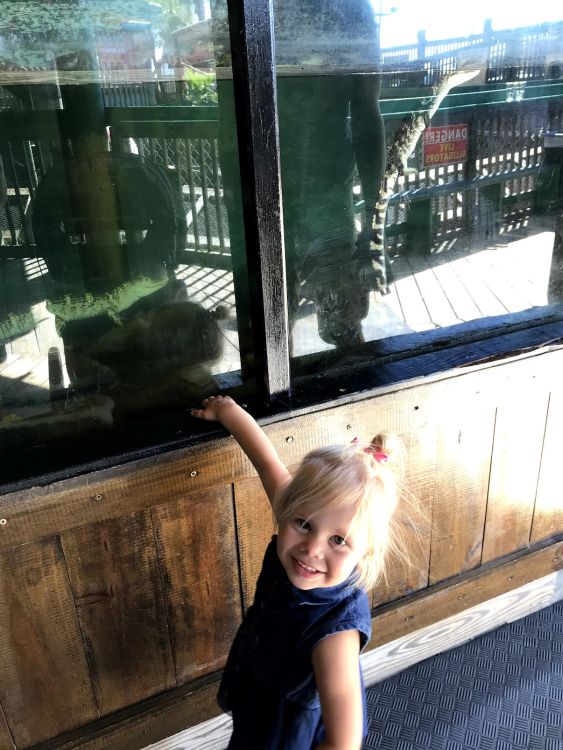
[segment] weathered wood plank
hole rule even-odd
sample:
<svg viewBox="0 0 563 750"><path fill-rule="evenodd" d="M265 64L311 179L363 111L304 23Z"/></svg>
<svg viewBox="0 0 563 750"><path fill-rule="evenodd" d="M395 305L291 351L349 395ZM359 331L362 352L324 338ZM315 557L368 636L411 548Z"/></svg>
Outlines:
<svg viewBox="0 0 563 750"><path fill-rule="evenodd" d="M179 732L186 727L200 724L220 714L220 709L216 701L218 678L199 680L194 684L178 688L145 701L141 704L120 712L51 742L47 742L29 750L138 750L163 738Z"/></svg>
<svg viewBox="0 0 563 750"><path fill-rule="evenodd" d="M424 259L422 267L415 271L413 269L413 262L407 257L407 262L411 269L417 287L427 309L430 319L435 326L443 327L459 323L461 320L455 312L451 299L454 295L451 294L446 285L445 287L438 281L437 276L433 268L431 268L426 258Z"/></svg>
<svg viewBox="0 0 563 750"><path fill-rule="evenodd" d="M2 707L0 705L0 747L6 750L16 750L12 735L10 731L7 723L5 717Z"/></svg>
<svg viewBox="0 0 563 750"><path fill-rule="evenodd" d="M255 470L232 438L225 438L174 453L128 464L92 474L87 481L82 477L0 497L0 517L6 518L6 524L0 527L0 548L10 546L47 535L54 529L60 531L115 517L187 496L208 488L226 484L255 474ZM283 421L266 427L266 431L288 465L296 462L308 451L318 446L348 440L346 411L340 408Z"/></svg>
<svg viewBox="0 0 563 750"><path fill-rule="evenodd" d="M79 620L101 715L112 712L175 686L174 671L150 513L144 512L66 532L61 536Z"/></svg>
<svg viewBox="0 0 563 750"><path fill-rule="evenodd" d="M58 540L52 539L39 543L25 545L0 554L0 630L2 637L0 644L0 701L17 747L22 748L94 720L98 714L68 580L67 572Z"/></svg>
<svg viewBox="0 0 563 750"><path fill-rule="evenodd" d="M458 319L457 322L473 320L481 317L481 313L472 295L472 290L467 287L464 279L462 279L455 273L454 266L456 262L451 263L436 264L432 270L438 281L444 290L451 304Z"/></svg>
<svg viewBox="0 0 563 750"><path fill-rule="evenodd" d="M374 430L396 433L404 444L406 453L404 487L400 503L394 520L398 525L400 543L398 554L390 554L385 564L385 575L371 593L372 607L410 594L428 585L436 460L436 431L432 403L421 399L413 400L407 397L404 402L398 404L394 414L390 412L378 415L375 408ZM401 555L408 550L407 560Z"/></svg>
<svg viewBox="0 0 563 750"><path fill-rule="evenodd" d="M389 677L427 658L460 645L482 634L547 607L563 597L563 574L559 571L500 595L494 599L482 602L439 622L417 630L376 648L363 655L362 664L365 682L369 685ZM184 746L184 750L189 750L189 746Z"/></svg>
<svg viewBox="0 0 563 750"><path fill-rule="evenodd" d="M224 438L216 441L210 446L204 444L192 449L131 463L47 486L0 496L0 516L6 519L6 524L0 528L0 548L13 546L48 535L55 530L62 531L121 516L148 508L155 504L170 502L205 488L225 484L227 467L232 467L235 476L250 472L250 464L245 463L242 454L232 439Z"/></svg>
<svg viewBox="0 0 563 750"><path fill-rule="evenodd" d="M450 584L440 584L436 589L417 595L403 603L391 604L373 618L373 633L367 649L374 648L430 625L435 625L445 619L476 605L486 602L498 596L557 571L563 570L563 543L558 543L531 553L524 554L516 559L485 571L473 571L463 579Z"/></svg>
<svg viewBox="0 0 563 750"><path fill-rule="evenodd" d="M258 477L251 478L235 483L235 496L241 581L244 610L252 604L257 580L266 548L275 530L275 523L273 513L267 496Z"/></svg>
<svg viewBox="0 0 563 750"><path fill-rule="evenodd" d="M0 518L7 520L0 528L0 548L7 548L82 525L120 516L195 493L210 487L228 484L255 475L254 469L231 438L220 438L211 442L49 485L0 496ZM445 377L434 382L405 386L396 385L386 393L352 403L330 407L312 414L295 416L266 426L266 430L287 465L295 465L309 449L328 444L348 441L364 427L365 418L377 409L377 413L396 413L398 406L406 401L428 403L436 422L442 420ZM521 368L533 365L539 378L544 378L547 387L559 388L558 374L563 366L563 351L551 351L541 355L521 358L514 361L489 364L450 376L453 383L470 377L479 391L493 399L498 392L498 384L503 381L497 371L516 377ZM447 407L456 411L456 403Z"/></svg>
<svg viewBox="0 0 563 750"><path fill-rule="evenodd" d="M488 602L477 605L440 623L438 627L434 624L421 629L362 654L360 658L365 685L370 686L434 655L446 651L495 628L533 613L563 598L563 575L560 571L528 584ZM221 715L151 745L143 750L222 750L227 746L232 730L232 721L227 714Z"/></svg>
<svg viewBox="0 0 563 750"><path fill-rule="evenodd" d="M457 259L452 264L453 270L460 282L464 284L479 312L479 316L485 317L501 315L507 312L506 308L490 288L486 280L481 274L477 274L471 260L471 256Z"/></svg>
<svg viewBox="0 0 563 750"><path fill-rule="evenodd" d="M559 390L552 392L550 397L536 501L530 542L533 544L541 540L563 532L563 503L561 487L561 447L563 443L563 393Z"/></svg>
<svg viewBox="0 0 563 750"><path fill-rule="evenodd" d="M432 321L427 307L414 277L409 275L408 266L404 274L397 277L395 283L395 288L406 325L414 331L423 331L436 327ZM396 270L400 275L400 269Z"/></svg>
<svg viewBox="0 0 563 750"><path fill-rule="evenodd" d="M450 381L444 385L438 440L438 453L432 539L430 582L434 583L452 577L479 565L481 556L495 415L494 404L482 396L474 379L463 382Z"/></svg>
<svg viewBox="0 0 563 750"><path fill-rule="evenodd" d="M177 683L181 684L222 668L240 620L242 611L236 546L232 491L230 486L209 491L152 510L159 558L165 584L165 598Z"/></svg>
<svg viewBox="0 0 563 750"><path fill-rule="evenodd" d="M502 401L497 409L483 548L482 562L488 562L528 546L532 524L548 402L548 393L534 381L533 376L525 379L518 379L512 386L508 385L508 394L500 394Z"/></svg>
<svg viewBox="0 0 563 750"><path fill-rule="evenodd" d="M563 543L527 555L486 572L473 573L455 586L420 595L417 602L408 605L394 604L373 618L373 636L368 649L361 657L366 683L370 684L422 659L456 645L510 619L530 613L560 598L563 580L544 577L563 569ZM81 734L76 733L56 746L47 744L40 750L138 750L162 741L162 750L214 750L225 747L225 739L229 736L230 722L220 711L215 700L217 683L211 683L190 692L185 688L148 701L128 717L117 716L113 726L100 723ZM450 619L446 624L446 634L438 625L444 618L444 611ZM496 606L495 597L503 597L502 604Z"/></svg>

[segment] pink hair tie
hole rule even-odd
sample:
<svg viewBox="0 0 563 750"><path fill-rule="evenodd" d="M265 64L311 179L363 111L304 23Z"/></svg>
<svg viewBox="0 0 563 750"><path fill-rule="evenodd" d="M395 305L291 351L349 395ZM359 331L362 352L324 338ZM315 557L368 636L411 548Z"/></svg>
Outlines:
<svg viewBox="0 0 563 750"><path fill-rule="evenodd" d="M384 463L388 461L388 454L380 450L374 446L370 445L362 449L363 452L372 456L377 462ZM356 437L350 442L354 445L358 445L360 440Z"/></svg>

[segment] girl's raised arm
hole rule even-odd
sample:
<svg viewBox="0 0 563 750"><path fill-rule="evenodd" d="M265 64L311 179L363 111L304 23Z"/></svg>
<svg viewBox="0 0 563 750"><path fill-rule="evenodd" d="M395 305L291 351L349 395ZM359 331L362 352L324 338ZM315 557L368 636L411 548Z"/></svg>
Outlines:
<svg viewBox="0 0 563 750"><path fill-rule="evenodd" d="M273 445L251 415L243 409L229 396L211 396L203 401L201 409L192 409L192 415L196 417L211 421L219 421L234 437L248 457L256 469L271 503L275 495L276 491L290 480L291 476L279 457Z"/></svg>
<svg viewBox="0 0 563 750"><path fill-rule="evenodd" d="M363 708L359 661L360 640L358 630L346 630L328 636L319 642L313 650L312 656L315 678L320 697L322 718L327 739L315 750L360 750L362 744L363 726Z"/></svg>

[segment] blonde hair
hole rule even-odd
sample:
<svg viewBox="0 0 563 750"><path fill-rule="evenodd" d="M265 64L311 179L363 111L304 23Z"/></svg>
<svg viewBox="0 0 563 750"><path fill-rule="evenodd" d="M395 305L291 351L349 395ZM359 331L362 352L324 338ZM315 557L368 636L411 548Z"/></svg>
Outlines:
<svg viewBox="0 0 563 750"><path fill-rule="evenodd" d="M375 436L368 447L354 443L346 446L333 446L317 449L306 455L291 481L280 490L273 501L273 509L277 523L293 515L302 504L307 503L314 509L311 515L331 507L355 506L354 522L367 530L368 548L358 565L359 575L354 584L367 590L373 587L383 573L385 555L390 542L391 519L396 508L404 469L404 449L401 442L394 436L382 433Z"/></svg>

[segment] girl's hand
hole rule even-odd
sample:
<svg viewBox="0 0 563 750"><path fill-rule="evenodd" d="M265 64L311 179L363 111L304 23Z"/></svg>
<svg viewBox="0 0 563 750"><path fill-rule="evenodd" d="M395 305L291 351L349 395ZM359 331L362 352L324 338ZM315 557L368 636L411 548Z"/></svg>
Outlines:
<svg viewBox="0 0 563 750"><path fill-rule="evenodd" d="M192 416L209 421L218 421L222 422L225 414L232 410L240 408L232 398L228 396L210 396L202 401L202 408L198 409L191 409Z"/></svg>
<svg viewBox="0 0 563 750"><path fill-rule="evenodd" d="M291 477L285 466L281 461L273 445L251 415L228 396L212 396L203 400L201 409L192 409L191 414L195 417L210 421L219 421L226 430L230 432L257 470L268 497L272 501L278 489L289 481Z"/></svg>

